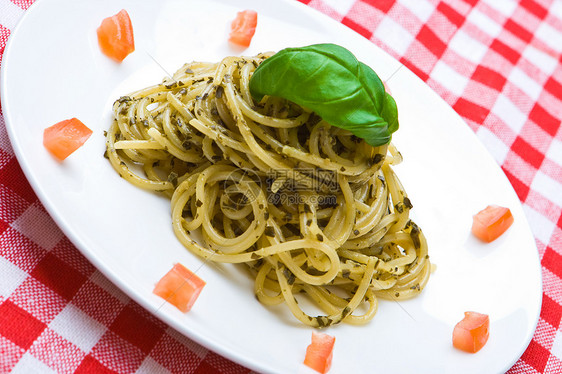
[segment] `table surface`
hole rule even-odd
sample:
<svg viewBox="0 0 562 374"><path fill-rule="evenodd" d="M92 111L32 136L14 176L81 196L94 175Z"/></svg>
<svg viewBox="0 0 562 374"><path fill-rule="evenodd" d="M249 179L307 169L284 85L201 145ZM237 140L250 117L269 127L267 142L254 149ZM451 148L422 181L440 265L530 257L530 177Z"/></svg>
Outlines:
<svg viewBox="0 0 562 374"><path fill-rule="evenodd" d="M543 283L543 303L536 331L527 349L508 373L562 373L562 365L562 132L562 0L299 0L346 25L388 52L419 76L460 114L500 165L519 196L536 240L542 267ZM2 116L0 116L0 372L29 373L69 372L146 373L176 372L189 373L249 373L246 369L196 344L155 318L121 292L87 261L62 233L48 215L27 182L13 153ZM0 56L16 23L33 1L29 0L0 0Z"/></svg>

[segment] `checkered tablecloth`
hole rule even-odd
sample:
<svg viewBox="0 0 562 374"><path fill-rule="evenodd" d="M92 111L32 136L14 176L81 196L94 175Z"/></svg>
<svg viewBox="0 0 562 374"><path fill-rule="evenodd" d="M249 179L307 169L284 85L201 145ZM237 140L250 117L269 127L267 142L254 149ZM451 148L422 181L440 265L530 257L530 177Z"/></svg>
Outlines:
<svg viewBox="0 0 562 374"><path fill-rule="evenodd" d="M508 373L562 373L562 147L562 0L299 0L346 25L384 49L413 71L452 106L465 120L501 166L519 196L535 237L541 261L544 286L542 310L536 331L528 349ZM0 372L29 373L134 373L182 372L187 373L248 373L246 369L190 341L149 314L115 287L82 256L51 220L25 179L11 148L3 120L0 115ZM33 0L0 0L0 55L14 26Z"/></svg>

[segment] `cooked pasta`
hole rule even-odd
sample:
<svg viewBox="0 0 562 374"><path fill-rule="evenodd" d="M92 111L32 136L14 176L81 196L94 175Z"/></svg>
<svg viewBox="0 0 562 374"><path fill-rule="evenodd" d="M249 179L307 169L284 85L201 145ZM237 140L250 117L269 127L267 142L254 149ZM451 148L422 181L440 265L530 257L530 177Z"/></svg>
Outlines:
<svg viewBox="0 0 562 374"><path fill-rule="evenodd" d="M125 179L136 186L168 196L171 201L172 224L176 236L188 250L209 261L244 264L255 280L255 295L261 303L268 306L285 303L298 320L313 327L325 327L342 321L353 324L366 324L376 313L379 298L401 300L416 296L429 280L430 266L426 240L421 230L408 216L412 205L391 166L400 163L403 158L392 144L373 148L346 130L331 126L306 109L280 98L266 96L261 102L254 102L249 91L251 73L271 54L261 54L254 57L227 57L219 63L190 62L159 84L132 93L117 100L113 106L114 120L107 134L107 157L116 171ZM304 297L317 307L312 306L297 300Z"/></svg>

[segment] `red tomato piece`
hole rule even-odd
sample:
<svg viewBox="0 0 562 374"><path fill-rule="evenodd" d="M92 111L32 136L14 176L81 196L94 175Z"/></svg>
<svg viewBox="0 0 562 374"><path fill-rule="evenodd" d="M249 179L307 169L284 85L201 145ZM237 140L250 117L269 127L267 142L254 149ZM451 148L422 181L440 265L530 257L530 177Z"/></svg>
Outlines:
<svg viewBox="0 0 562 374"><path fill-rule="evenodd" d="M471 353L476 353L485 345L489 337L489 319L488 315L475 312L465 312L465 317L455 327L453 333L453 346L458 349Z"/></svg>
<svg viewBox="0 0 562 374"><path fill-rule="evenodd" d="M123 9L115 15L104 19L97 30L98 41L101 51L107 56L118 62L122 62L124 58L135 50L133 30L131 21L127 11Z"/></svg>
<svg viewBox="0 0 562 374"><path fill-rule="evenodd" d="M254 35L257 24L257 12L250 10L246 10L238 13L237 12L237 16L234 20L231 25L231 30L229 40L230 42L244 47L248 47Z"/></svg>
<svg viewBox="0 0 562 374"><path fill-rule="evenodd" d="M322 333L318 333L313 331L311 344L307 348L304 364L313 369L321 373L326 373L330 370L333 354L333 349L335 341L335 337Z"/></svg>
<svg viewBox="0 0 562 374"><path fill-rule="evenodd" d="M43 143L48 151L61 161L68 157L72 153L84 144L91 135L92 131L76 118L71 118L73 119L64 120L49 127L44 130L43 139Z"/></svg>
<svg viewBox="0 0 562 374"><path fill-rule="evenodd" d="M473 222L472 231L475 236L486 242L492 242L500 236L511 226L514 221L514 219L509 209L508 208L492 205L477 213L473 218Z"/></svg>
<svg viewBox="0 0 562 374"><path fill-rule="evenodd" d="M166 301L175 306L184 313L190 310L198 297L206 283L187 268L178 263L174 265L172 269L157 283L153 291L153 293L165 299Z"/></svg>

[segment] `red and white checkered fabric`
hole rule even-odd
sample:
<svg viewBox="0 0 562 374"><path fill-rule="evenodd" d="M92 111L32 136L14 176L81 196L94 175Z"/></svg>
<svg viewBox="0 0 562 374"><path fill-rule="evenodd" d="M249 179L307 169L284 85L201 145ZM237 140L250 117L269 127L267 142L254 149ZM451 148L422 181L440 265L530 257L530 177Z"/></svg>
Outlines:
<svg viewBox="0 0 562 374"><path fill-rule="evenodd" d="M562 373L562 59L562 0L299 0L350 27L393 55L425 81L463 117L501 166L519 196L535 236L541 260L544 286L542 310L536 331L528 349L508 373ZM134 303L98 272L73 246L50 219L28 184L15 158L0 115L0 372L29 373L46 372L156 373L165 372L202 373L248 373L246 369L199 346L171 329ZM0 55L11 31L32 0L0 0Z"/></svg>

